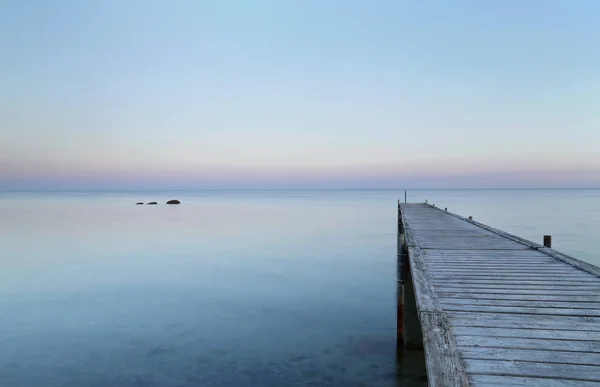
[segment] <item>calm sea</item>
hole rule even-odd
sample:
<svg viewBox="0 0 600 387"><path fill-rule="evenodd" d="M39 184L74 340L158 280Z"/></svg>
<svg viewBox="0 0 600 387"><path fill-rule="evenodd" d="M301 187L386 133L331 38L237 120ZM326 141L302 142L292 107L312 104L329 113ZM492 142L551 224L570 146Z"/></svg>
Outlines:
<svg viewBox="0 0 600 387"><path fill-rule="evenodd" d="M261 191L8 193L0 194L0 387L175 386L425 386L422 353L414 352L398 357L395 350L396 286L396 200L404 197L404 191ZM599 266L600 190L434 190L408 192L409 201L431 203L540 243L544 234L552 234L554 248ZM134 202L158 200L159 206L134 206ZM180 207L162 204L171 197L182 200Z"/></svg>

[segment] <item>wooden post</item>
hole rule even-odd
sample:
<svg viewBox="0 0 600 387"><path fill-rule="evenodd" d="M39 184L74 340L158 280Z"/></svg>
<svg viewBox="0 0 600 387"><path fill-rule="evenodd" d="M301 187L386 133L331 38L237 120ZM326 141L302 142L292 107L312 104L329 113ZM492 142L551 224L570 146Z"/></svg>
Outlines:
<svg viewBox="0 0 600 387"><path fill-rule="evenodd" d="M397 232L399 235L400 237L400 234L404 234L403 233L402 216L400 204L400 200L398 198L398 223ZM400 245L398 245L398 248L400 248Z"/></svg>
<svg viewBox="0 0 600 387"><path fill-rule="evenodd" d="M407 203L407 191L405 191L405 203Z"/></svg>
<svg viewBox="0 0 600 387"><path fill-rule="evenodd" d="M407 254L405 255L404 272L404 335L404 341L406 349L423 349L423 344L422 331L417 308L414 287L410 267L410 261Z"/></svg>
<svg viewBox="0 0 600 387"><path fill-rule="evenodd" d="M446 206L444 210L447 211L448 211L447 208Z"/></svg>
<svg viewBox="0 0 600 387"><path fill-rule="evenodd" d="M403 351L405 343L404 318L404 285L403 281L399 280L397 282L397 343L397 348L399 351ZM398 258L398 265L400 266L401 259L400 255ZM402 271L400 267L399 268L399 271Z"/></svg>
<svg viewBox="0 0 600 387"><path fill-rule="evenodd" d="M405 333L404 326L404 279L405 253L406 251L404 229L399 205L398 218L398 228L397 251L397 344L397 352L402 352L404 348Z"/></svg>
<svg viewBox="0 0 600 387"><path fill-rule="evenodd" d="M543 238L543 245L546 247L551 248L552 246L552 237L549 235L544 235Z"/></svg>

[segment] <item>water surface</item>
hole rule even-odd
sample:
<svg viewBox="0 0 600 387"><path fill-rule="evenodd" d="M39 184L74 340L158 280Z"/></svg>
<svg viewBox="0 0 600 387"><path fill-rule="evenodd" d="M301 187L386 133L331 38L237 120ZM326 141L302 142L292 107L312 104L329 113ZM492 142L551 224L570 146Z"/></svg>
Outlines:
<svg viewBox="0 0 600 387"><path fill-rule="evenodd" d="M128 386L425 386L422 353L413 353L397 358L395 345L396 291L396 201L404 191L206 191L202 192L133 192L3 193L0 201L0 386ZM599 265L600 259L594 247L600 225L600 190L519 191L438 191L408 191L409 201L427 201L540 243L543 234L552 234L556 249ZM162 204L171 197L182 200L180 207ZM159 206L135 206L139 200L160 202Z"/></svg>

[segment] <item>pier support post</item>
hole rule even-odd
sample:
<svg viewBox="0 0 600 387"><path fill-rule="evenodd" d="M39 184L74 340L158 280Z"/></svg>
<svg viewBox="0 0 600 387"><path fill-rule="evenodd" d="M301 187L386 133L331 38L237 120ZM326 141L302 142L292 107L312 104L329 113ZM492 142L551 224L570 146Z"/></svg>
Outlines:
<svg viewBox="0 0 600 387"><path fill-rule="evenodd" d="M408 349L423 349L423 342L421 324L419 319L412 277L410 269L410 263L408 259L405 260L404 269L405 272L404 277L404 309L404 335L405 347Z"/></svg>
<svg viewBox="0 0 600 387"><path fill-rule="evenodd" d="M404 329L404 275L405 253L405 238L400 205L398 203L398 224L397 247L397 344L397 351L401 353L404 349L404 338L405 334Z"/></svg>
<svg viewBox="0 0 600 387"><path fill-rule="evenodd" d="M405 342L404 315L404 285L402 280L398 279L397 284L397 347L397 351L401 353L404 349ZM400 266L398 270L401 270ZM399 260L401 259L399 256Z"/></svg>
<svg viewBox="0 0 600 387"><path fill-rule="evenodd" d="M549 235L544 235L543 238L543 243L544 247L551 248L552 244L552 237Z"/></svg>

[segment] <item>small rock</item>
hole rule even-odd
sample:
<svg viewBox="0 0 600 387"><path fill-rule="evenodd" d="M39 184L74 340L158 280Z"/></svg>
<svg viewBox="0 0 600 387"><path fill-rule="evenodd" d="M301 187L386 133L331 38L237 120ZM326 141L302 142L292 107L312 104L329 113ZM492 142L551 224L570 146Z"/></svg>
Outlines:
<svg viewBox="0 0 600 387"><path fill-rule="evenodd" d="M142 205L145 203L141 202L137 202L136 205Z"/></svg>
<svg viewBox="0 0 600 387"><path fill-rule="evenodd" d="M178 200L177 200L173 199L175 200L170 200L165 203L167 204L178 204L182 203Z"/></svg>
<svg viewBox="0 0 600 387"><path fill-rule="evenodd" d="M150 205L156 205L159 203L155 202L150 202L146 204Z"/></svg>

